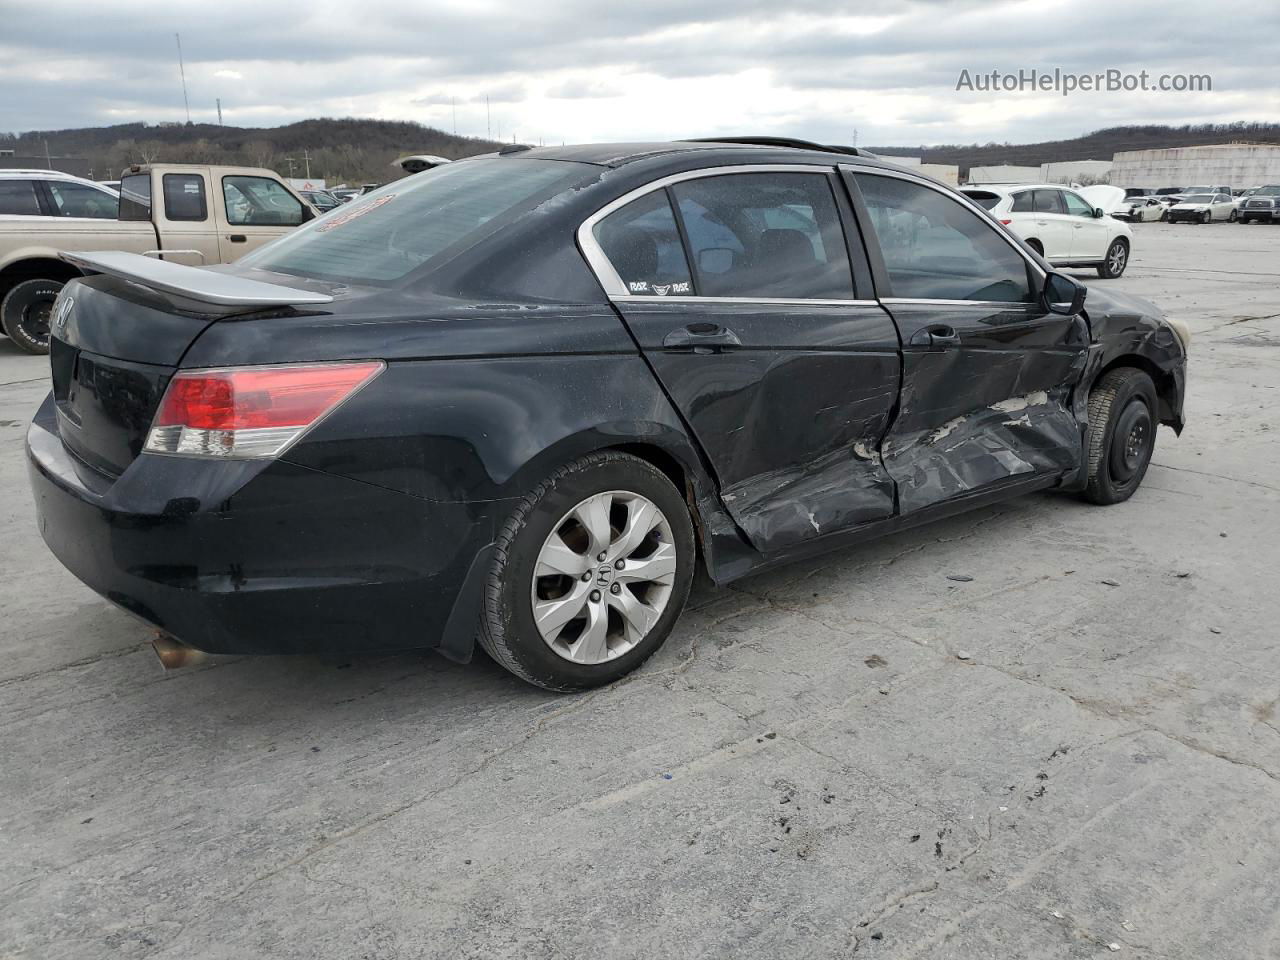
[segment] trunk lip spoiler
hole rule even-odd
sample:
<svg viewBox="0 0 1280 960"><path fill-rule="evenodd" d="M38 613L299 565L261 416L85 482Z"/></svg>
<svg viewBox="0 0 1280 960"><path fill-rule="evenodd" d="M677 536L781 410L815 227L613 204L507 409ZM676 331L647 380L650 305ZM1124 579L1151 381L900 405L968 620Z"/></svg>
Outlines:
<svg viewBox="0 0 1280 960"><path fill-rule="evenodd" d="M87 251L83 252L60 252L60 258L76 267L121 278L190 301L218 306L239 308L329 304L335 299L330 295L257 280L120 251Z"/></svg>

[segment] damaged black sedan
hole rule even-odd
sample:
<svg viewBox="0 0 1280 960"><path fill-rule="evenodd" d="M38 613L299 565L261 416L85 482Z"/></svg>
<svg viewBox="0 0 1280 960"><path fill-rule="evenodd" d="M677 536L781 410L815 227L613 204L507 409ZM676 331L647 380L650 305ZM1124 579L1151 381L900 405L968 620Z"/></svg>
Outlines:
<svg viewBox="0 0 1280 960"><path fill-rule="evenodd" d="M424 172L356 200L226 268L200 269L123 254L67 254L89 276L65 287L52 313L52 392L31 424L26 447L42 533L51 550L83 582L185 646L235 654L369 652L430 648L465 662L477 642L513 673L552 690L581 689L615 680L645 661L672 632L699 562L716 583L1034 490L1074 492L1099 505L1125 501L1144 479L1159 423L1181 430L1187 331L1149 303L1085 287L1053 269L960 193L857 152L776 140L509 149Z"/></svg>

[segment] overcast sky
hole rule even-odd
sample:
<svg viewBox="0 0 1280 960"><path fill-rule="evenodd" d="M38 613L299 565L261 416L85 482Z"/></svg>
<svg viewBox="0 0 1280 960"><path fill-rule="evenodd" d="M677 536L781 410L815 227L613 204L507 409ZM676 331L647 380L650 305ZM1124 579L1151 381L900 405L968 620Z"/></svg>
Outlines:
<svg viewBox="0 0 1280 960"><path fill-rule="evenodd" d="M670 138L735 132L797 136L866 145L1044 140L1119 124L1280 120L1280 70L1276 69L1280 6L1275 0L1218 0L1212 4L1157 0L1027 0L1010 3L967 0L655 0L610 3L606 0L201 0L0 0L0 132L185 118L174 33L181 32L192 120L216 121L215 97L221 97L226 124L267 127L313 116L354 116L414 120L452 131L462 134L535 142ZM986 93L955 90L962 69L973 74L1056 68L1077 73L1118 70L1212 75L1212 93Z"/></svg>

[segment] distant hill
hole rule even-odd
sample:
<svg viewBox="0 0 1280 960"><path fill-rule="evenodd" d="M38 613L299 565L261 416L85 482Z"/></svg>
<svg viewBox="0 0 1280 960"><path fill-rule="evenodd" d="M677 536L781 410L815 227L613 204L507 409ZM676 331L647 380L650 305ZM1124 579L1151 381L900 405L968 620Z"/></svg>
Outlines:
<svg viewBox="0 0 1280 960"><path fill-rule="evenodd" d="M390 165L397 157L413 153L437 154L453 159L492 151L501 145L491 141L456 136L418 123L381 120L316 118L274 128L246 128L205 124L136 124L0 135L0 149L14 149L19 155L43 157L47 149L52 155L87 158L97 179L114 179L127 164L147 161L232 163L269 167L286 176L304 176L309 156L311 177L337 182L385 182L402 174ZM1246 141L1280 143L1280 124L1235 123L1220 125L1149 125L1105 128L1076 138L1025 144L995 143L960 145L869 147L872 152L889 156L921 156L925 163L957 164L963 176L970 166L1003 163L1031 165L1060 160L1109 159L1118 151Z"/></svg>
<svg viewBox="0 0 1280 960"><path fill-rule="evenodd" d="M336 182L385 182L403 174L389 165L400 156L417 152L455 158L489 152L501 146L493 141L455 136L417 123L379 120L318 118L272 128L247 128L209 124L127 124L102 127L6 134L0 133L0 149L14 149L18 155L44 157L47 149L51 155L87 158L97 179L114 179L128 164L143 162L193 162L237 164L268 167L286 176L304 177L309 156L311 177Z"/></svg>
<svg viewBox="0 0 1280 960"><path fill-rule="evenodd" d="M1231 123L1175 126L1155 125L1113 127L1095 131L1077 138L1025 144L997 143L908 147L868 147L874 153L889 156L920 156L925 163L957 164L963 177L971 166L982 166L1005 163L1036 166L1045 162L1089 159L1110 160L1115 152L1227 143L1237 141L1280 143L1280 123Z"/></svg>

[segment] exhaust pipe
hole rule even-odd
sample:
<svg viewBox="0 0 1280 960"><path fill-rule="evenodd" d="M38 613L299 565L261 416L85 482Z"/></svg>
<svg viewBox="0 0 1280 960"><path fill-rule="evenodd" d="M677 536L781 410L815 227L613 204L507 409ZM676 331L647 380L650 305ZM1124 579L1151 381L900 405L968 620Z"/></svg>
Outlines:
<svg viewBox="0 0 1280 960"><path fill-rule="evenodd" d="M207 658L206 654L181 642L167 633L158 632L152 642L153 648L165 671L175 670L202 662Z"/></svg>

